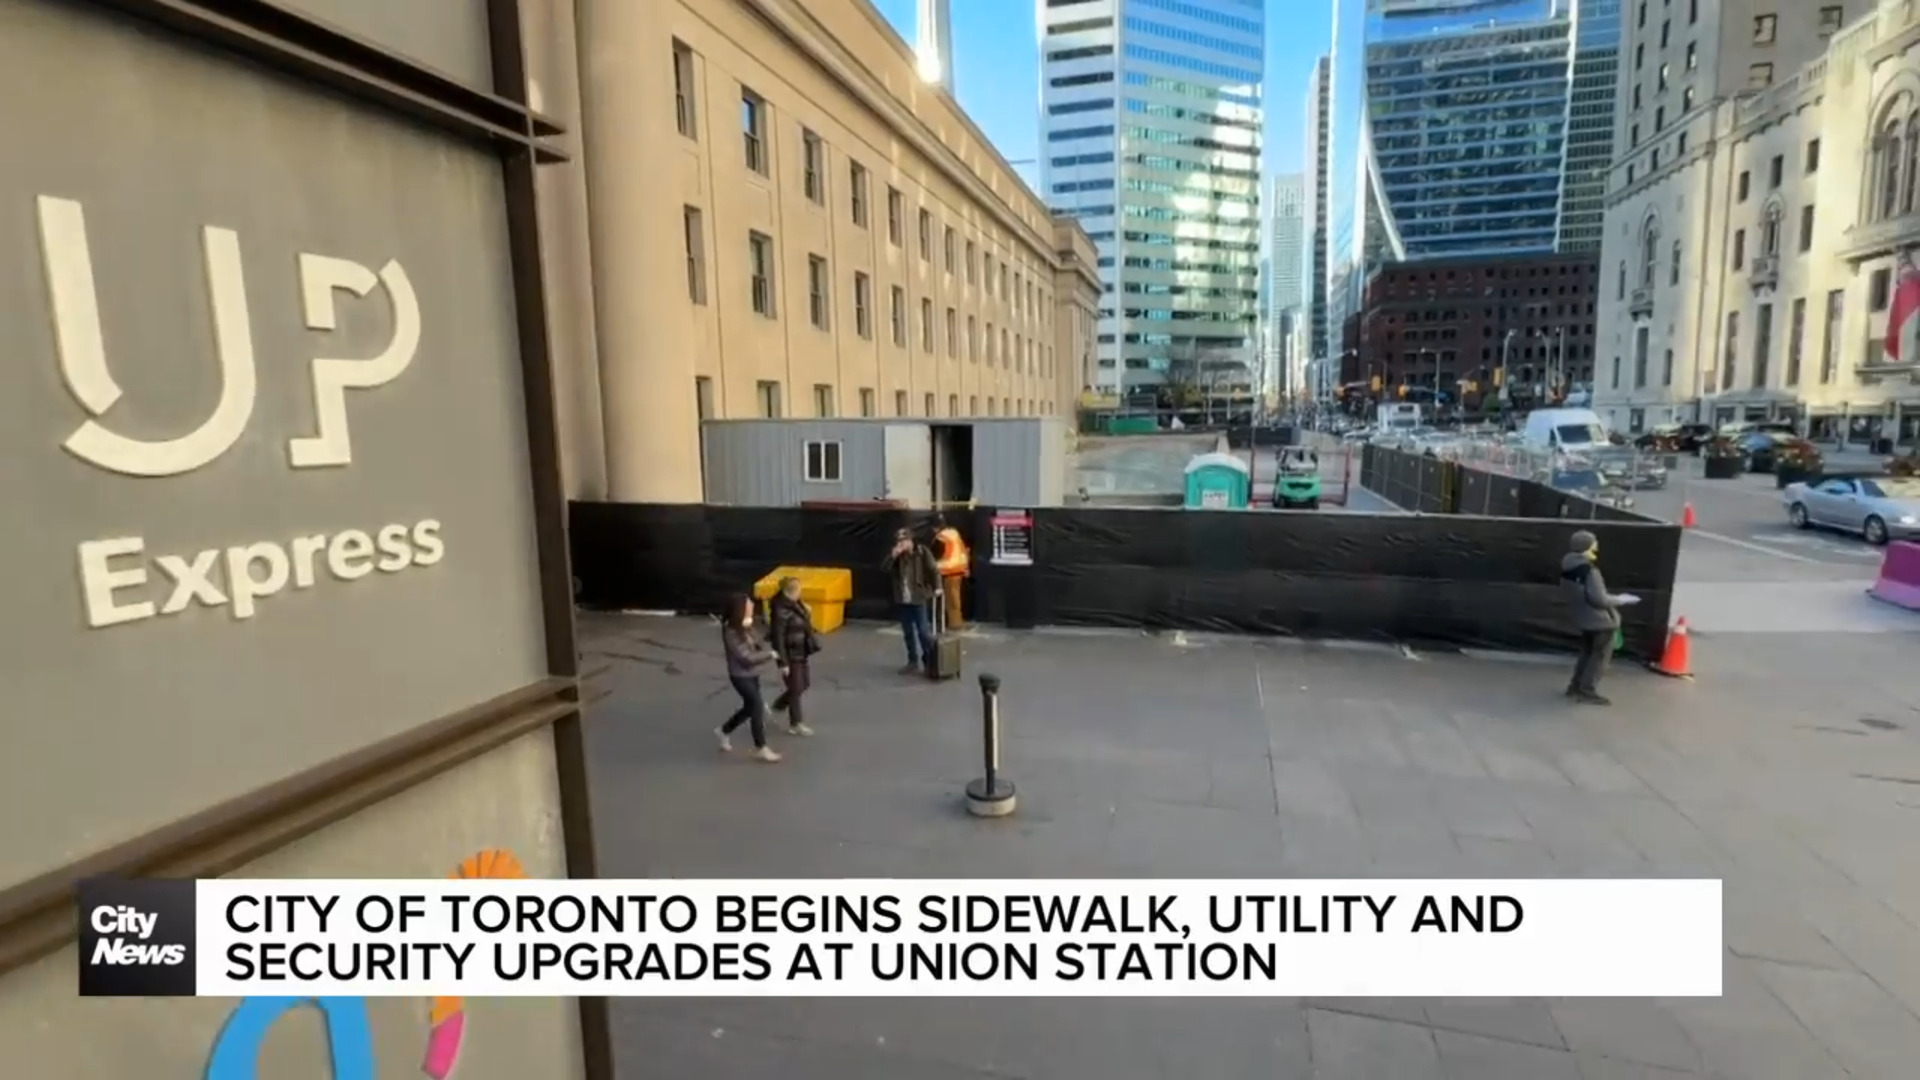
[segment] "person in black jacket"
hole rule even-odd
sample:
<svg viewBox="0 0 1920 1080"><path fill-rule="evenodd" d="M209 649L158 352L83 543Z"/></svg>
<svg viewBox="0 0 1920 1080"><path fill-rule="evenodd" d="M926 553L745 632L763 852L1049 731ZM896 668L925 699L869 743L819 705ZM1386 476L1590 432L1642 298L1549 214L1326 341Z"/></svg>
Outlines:
<svg viewBox="0 0 1920 1080"><path fill-rule="evenodd" d="M766 730L767 709L762 691L759 669L776 655L764 644L754 630L754 603L750 596L737 596L730 601L722 619L722 639L729 681L741 700L741 705L724 724L715 730L722 753L732 751L731 735L742 723L749 723L754 746L753 757L764 762L778 762L782 757L767 745Z"/></svg>
<svg viewBox="0 0 1920 1080"><path fill-rule="evenodd" d="M786 577L770 604L770 639L779 663L785 689L772 705L773 710L788 714L790 734L808 736L814 733L804 720L803 697L810 685L810 658L821 649L818 634L812 623L810 611L800 598L801 587L798 578Z"/></svg>
<svg viewBox="0 0 1920 1080"><path fill-rule="evenodd" d="M907 663L902 674L932 674L936 663L934 631L929 607L941 587L937 562L930 548L916 540L911 530L903 528L896 531L894 543L881 565L890 582L890 595L901 625L907 653Z"/></svg>

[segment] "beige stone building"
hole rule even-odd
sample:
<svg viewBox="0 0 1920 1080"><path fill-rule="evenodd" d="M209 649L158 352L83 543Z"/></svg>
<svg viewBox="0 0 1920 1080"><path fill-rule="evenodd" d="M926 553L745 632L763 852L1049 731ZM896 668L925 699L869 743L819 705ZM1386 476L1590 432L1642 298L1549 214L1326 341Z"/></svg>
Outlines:
<svg viewBox="0 0 1920 1080"><path fill-rule="evenodd" d="M1057 220L944 91L917 78L913 52L867 0L586 0L580 10L578 82L585 162L549 169L548 211L576 228L576 257L548 274L550 291L593 298L595 345L575 340L562 355L570 495L635 501L699 501L701 494L699 420L755 417L1012 417L1068 414L1083 383L1098 285L1090 242L1075 223ZM571 208L575 170L584 173L587 214Z"/></svg>
<svg viewBox="0 0 1920 1080"><path fill-rule="evenodd" d="M1761 0L1702 5L1701 31L1660 22L1663 11L1686 12L1684 0L1663 7L1656 3L1647 26L1630 12L1623 75L1622 151L1614 167L1604 246L1595 404L1621 430L1637 430L1670 421L1794 418L1820 436L1913 437L1920 401L1913 354L1895 365L1884 347L1898 252L1920 242L1920 148L1920 3L1904 0L1790 4ZM1636 50L1644 43L1649 67L1636 73Z"/></svg>

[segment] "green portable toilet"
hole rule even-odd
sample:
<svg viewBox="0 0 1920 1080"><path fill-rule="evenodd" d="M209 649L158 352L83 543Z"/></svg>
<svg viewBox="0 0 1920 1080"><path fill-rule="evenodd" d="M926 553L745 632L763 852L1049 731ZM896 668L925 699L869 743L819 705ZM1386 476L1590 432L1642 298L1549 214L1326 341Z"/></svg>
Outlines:
<svg viewBox="0 0 1920 1080"><path fill-rule="evenodd" d="M1252 483L1250 466L1238 456L1227 453L1209 453L1195 456L1185 468L1186 495L1185 506L1191 509L1245 509L1249 507Z"/></svg>

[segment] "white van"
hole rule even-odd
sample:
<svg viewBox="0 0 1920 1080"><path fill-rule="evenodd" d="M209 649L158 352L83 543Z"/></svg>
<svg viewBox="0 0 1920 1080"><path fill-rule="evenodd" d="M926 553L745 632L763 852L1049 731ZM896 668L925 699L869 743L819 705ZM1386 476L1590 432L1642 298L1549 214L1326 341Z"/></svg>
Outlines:
<svg viewBox="0 0 1920 1080"><path fill-rule="evenodd" d="M1583 408L1536 409L1528 415L1521 442L1530 450L1569 453L1584 453L1599 449L1609 444L1605 426L1596 412Z"/></svg>

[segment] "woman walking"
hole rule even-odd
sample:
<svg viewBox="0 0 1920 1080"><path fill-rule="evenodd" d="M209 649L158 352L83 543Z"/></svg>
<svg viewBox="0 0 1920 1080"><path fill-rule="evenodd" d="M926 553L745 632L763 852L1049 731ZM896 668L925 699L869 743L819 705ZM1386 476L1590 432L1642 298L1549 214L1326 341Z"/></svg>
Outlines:
<svg viewBox="0 0 1920 1080"><path fill-rule="evenodd" d="M800 582L796 577L783 578L771 603L770 624L771 643L777 655L784 684L784 691L773 703L773 711L788 713L790 734L808 736L814 733L804 720L803 697L810 685L810 657L820 651L819 637L811 621L810 611L800 598Z"/></svg>
<svg viewBox="0 0 1920 1080"><path fill-rule="evenodd" d="M780 761L782 757L767 745L766 730L767 709L762 692L759 669L776 655L759 638L753 629L754 615L752 597L738 596L731 600L723 618L722 639L729 679L742 704L716 732L722 753L732 751L731 734L743 723L749 723L754 746L752 756L759 761L771 763Z"/></svg>

